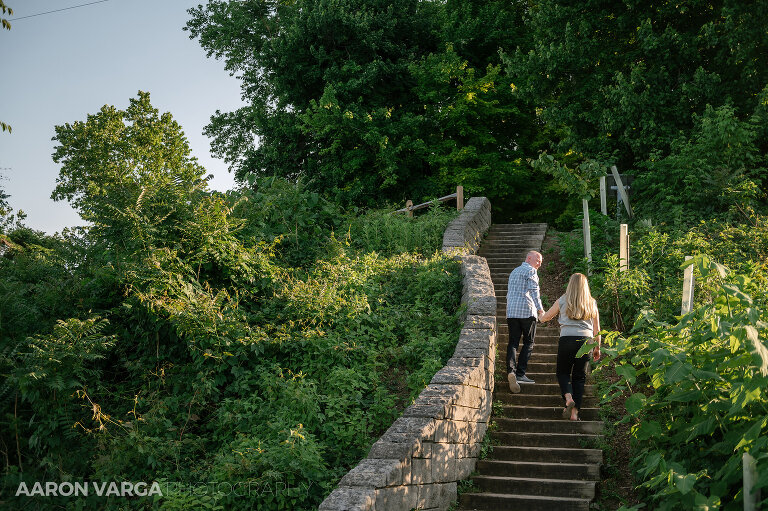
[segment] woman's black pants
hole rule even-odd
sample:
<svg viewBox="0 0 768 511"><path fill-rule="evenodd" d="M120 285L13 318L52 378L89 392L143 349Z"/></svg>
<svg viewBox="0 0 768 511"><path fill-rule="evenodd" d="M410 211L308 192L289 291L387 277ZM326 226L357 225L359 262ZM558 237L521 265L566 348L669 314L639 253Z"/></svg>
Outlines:
<svg viewBox="0 0 768 511"><path fill-rule="evenodd" d="M587 365L589 362L589 353L585 354L577 359L576 354L587 339L588 338L577 336L561 336L559 339L556 369L556 374L564 400L566 392L572 394L577 409L581 408L586 378Z"/></svg>

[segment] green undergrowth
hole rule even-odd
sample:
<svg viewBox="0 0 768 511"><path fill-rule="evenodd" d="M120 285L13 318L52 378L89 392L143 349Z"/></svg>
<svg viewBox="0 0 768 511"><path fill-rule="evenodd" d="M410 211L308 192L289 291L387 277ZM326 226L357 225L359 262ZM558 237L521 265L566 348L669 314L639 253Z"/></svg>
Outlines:
<svg viewBox="0 0 768 511"><path fill-rule="evenodd" d="M765 291L768 280L768 225L765 217L753 213L745 223L726 219L697 223L684 229L640 221L631 226L630 269L619 272L617 225L595 213L591 285L598 301L606 330L603 369L611 373L600 387L604 402L612 411L605 417L628 436L633 470L643 502L650 509L673 510L739 510L744 508L742 457L747 452L757 460L757 489L768 489L768 348L765 338L768 327L768 303ZM587 270L578 233L562 236L563 250L576 270ZM682 281L684 266L694 267L695 285L693 310L681 317Z"/></svg>
<svg viewBox="0 0 768 511"><path fill-rule="evenodd" d="M315 194L281 181L265 180L253 188L226 196L194 189L170 198L162 187L142 193L142 217L129 208L104 221L113 226L128 218L125 228L47 236L21 227L3 234L5 250L0 258L0 361L2 409L0 432L4 470L0 503L4 509L26 509L31 503L52 509L314 509L430 380L452 354L459 332L461 281L458 262L440 253L443 230L456 213L435 208L412 219L387 212L342 211ZM163 497L15 497L20 482L81 481L159 481ZM174 202L175 214L152 204Z"/></svg>

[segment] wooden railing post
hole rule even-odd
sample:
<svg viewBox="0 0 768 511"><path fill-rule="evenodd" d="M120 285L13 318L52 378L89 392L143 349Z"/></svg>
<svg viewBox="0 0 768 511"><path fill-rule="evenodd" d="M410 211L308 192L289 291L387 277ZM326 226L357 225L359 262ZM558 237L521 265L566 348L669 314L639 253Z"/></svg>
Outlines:
<svg viewBox="0 0 768 511"><path fill-rule="evenodd" d="M413 208L413 201L409 199L409 200L406 201L406 205L407 213L408 217L413 217L414 213L413 212L412 206Z"/></svg>
<svg viewBox="0 0 768 511"><path fill-rule="evenodd" d="M631 219L633 216L633 211L630 204L629 200L628 195L622 181L617 169L615 165L611 166L611 170L616 183L617 189L620 196Z"/></svg>
<svg viewBox="0 0 768 511"><path fill-rule="evenodd" d="M607 197L606 180L606 176L601 176L599 179L600 194L601 212L603 215L607 216Z"/></svg>
<svg viewBox="0 0 768 511"><path fill-rule="evenodd" d="M681 315L684 315L691 312L694 288L693 265L690 265L684 269L684 277L682 298ZM685 256L686 261L692 259L692 256Z"/></svg>
<svg viewBox="0 0 768 511"><path fill-rule="evenodd" d="M456 190L457 198L457 210L461 211L464 207L464 193L463 186L459 185Z"/></svg>
<svg viewBox="0 0 768 511"><path fill-rule="evenodd" d="M756 459L750 454L744 451L743 456L743 507L744 511L758 511L758 504L761 500L760 495L761 493L759 489L753 493L752 489L758 480L756 468Z"/></svg>
<svg viewBox="0 0 768 511"><path fill-rule="evenodd" d="M584 245L585 256L590 264L590 266L592 262L591 241L591 237L589 217L588 203L588 199L583 199L583 223Z"/></svg>
<svg viewBox="0 0 768 511"><path fill-rule="evenodd" d="M629 245L628 224L620 224L620 271L624 271L628 269L629 255Z"/></svg>

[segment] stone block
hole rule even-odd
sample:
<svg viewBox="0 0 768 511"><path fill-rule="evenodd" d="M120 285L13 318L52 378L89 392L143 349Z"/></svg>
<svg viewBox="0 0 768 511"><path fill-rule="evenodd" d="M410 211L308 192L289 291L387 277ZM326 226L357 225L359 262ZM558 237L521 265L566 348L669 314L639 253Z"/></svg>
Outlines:
<svg viewBox="0 0 768 511"><path fill-rule="evenodd" d="M401 484L403 479L403 461L395 459L374 459L366 458L360 462L357 466L348 472L340 481L340 486L359 486L369 488L379 488Z"/></svg>
<svg viewBox="0 0 768 511"><path fill-rule="evenodd" d="M474 408L465 406L452 406L450 413L450 419L455 422L477 421L482 414L482 410L478 408Z"/></svg>
<svg viewBox="0 0 768 511"><path fill-rule="evenodd" d="M421 402L417 401L404 410L402 417L419 417L439 419L444 418L446 415L448 407L448 403L428 403L423 401Z"/></svg>
<svg viewBox="0 0 768 511"><path fill-rule="evenodd" d="M435 429L435 419L423 417L400 417L389 427L388 432L397 433L403 433L410 434L420 440L427 440L431 441L433 437Z"/></svg>
<svg viewBox="0 0 768 511"><path fill-rule="evenodd" d="M399 511L410 510L418 506L418 502L419 492L418 487L409 485L376 490L376 496L375 511Z"/></svg>
<svg viewBox="0 0 768 511"><path fill-rule="evenodd" d="M458 480L466 479L475 469L477 461L477 458L471 457L456 459L456 476Z"/></svg>
<svg viewBox="0 0 768 511"><path fill-rule="evenodd" d="M329 496L319 505L319 511L374 511L374 505L376 496L373 488L350 487L346 486L339 486L333 490Z"/></svg>
<svg viewBox="0 0 768 511"><path fill-rule="evenodd" d="M411 464L411 484L418 485L432 483L432 462L431 458L413 458Z"/></svg>
<svg viewBox="0 0 768 511"><path fill-rule="evenodd" d="M446 366L439 370L431 380L430 384L444 384L463 385L468 381L472 372L472 368L462 367L450 367Z"/></svg>
<svg viewBox="0 0 768 511"><path fill-rule="evenodd" d="M396 442L388 441L385 435L373 444L368 454L368 458L375 459L391 459L406 460L411 458L416 450L416 447L419 442L418 439L413 438L411 442Z"/></svg>
<svg viewBox="0 0 768 511"><path fill-rule="evenodd" d="M495 333L497 329L497 321L495 315L472 315L467 318L464 324L464 328L470 330L493 330Z"/></svg>
<svg viewBox="0 0 768 511"><path fill-rule="evenodd" d="M432 456L432 450L433 442L422 442L419 446L415 451L412 459L418 459L416 458L425 459L430 459Z"/></svg>

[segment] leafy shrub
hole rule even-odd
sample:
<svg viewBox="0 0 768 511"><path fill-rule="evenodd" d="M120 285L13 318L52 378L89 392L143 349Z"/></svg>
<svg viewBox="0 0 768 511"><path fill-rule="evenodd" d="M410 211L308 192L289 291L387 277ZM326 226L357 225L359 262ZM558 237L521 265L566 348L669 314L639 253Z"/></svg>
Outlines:
<svg viewBox="0 0 768 511"><path fill-rule="evenodd" d="M705 256L697 256L692 262L710 287L712 302L701 305L674 324L659 321L651 311L645 312L635 326L634 333L626 338L617 337L605 353L619 360L616 371L622 378L608 390L631 394L626 402L627 418L634 423L631 432L635 456L634 464L654 509L742 508L742 453L751 452L758 462L758 487L768 487L768 416L766 410L768 399L764 391L768 386L768 349L760 339L768 328L765 297L756 302L746 291L755 290L752 277L731 273Z"/></svg>

